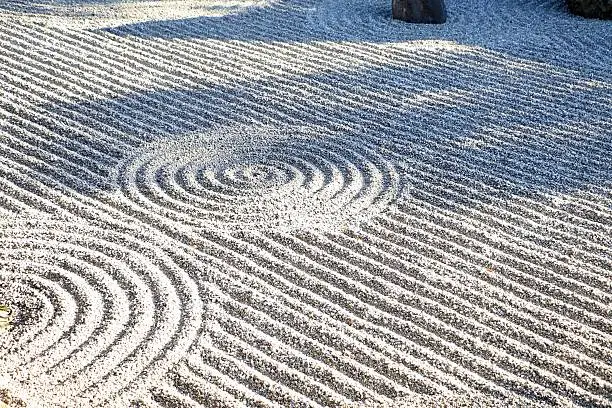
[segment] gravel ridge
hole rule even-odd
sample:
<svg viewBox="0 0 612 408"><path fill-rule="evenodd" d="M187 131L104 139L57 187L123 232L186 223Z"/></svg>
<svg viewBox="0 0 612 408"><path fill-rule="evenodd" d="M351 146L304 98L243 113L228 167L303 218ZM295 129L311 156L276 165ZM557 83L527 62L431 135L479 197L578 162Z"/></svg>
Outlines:
<svg viewBox="0 0 612 408"><path fill-rule="evenodd" d="M440 27L391 21L387 0L174 0L170 1L0 0L0 304L11 304L15 316L12 329L0 331L0 396L28 407L482 407L612 407L612 23L571 16L562 0L447 0L448 22Z"/></svg>

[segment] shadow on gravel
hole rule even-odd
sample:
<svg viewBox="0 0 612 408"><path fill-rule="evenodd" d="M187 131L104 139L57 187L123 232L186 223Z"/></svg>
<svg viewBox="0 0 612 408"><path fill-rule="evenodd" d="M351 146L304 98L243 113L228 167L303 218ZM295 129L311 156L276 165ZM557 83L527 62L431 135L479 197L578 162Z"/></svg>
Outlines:
<svg viewBox="0 0 612 408"><path fill-rule="evenodd" d="M266 7L249 7L223 16L160 20L154 20L99 29L103 32L117 36L153 40L205 40L283 43L342 42L363 43L401 43L426 40L451 41L465 45L475 46L575 69L593 70L593 66L610 73L612 57L608 44L612 43L612 32L609 22L579 18L568 12L565 0L509 0L493 1L471 0L446 0L449 20L443 25L411 24L391 19L391 0L351 0L347 1L327 0L276 0Z"/></svg>
<svg viewBox="0 0 612 408"><path fill-rule="evenodd" d="M222 16L152 21L122 25L104 30L120 36L128 35L145 38L186 39L213 39L218 40L298 42L315 41L400 41L406 34L415 30L406 31L407 25L391 21L390 1L372 0L355 4L324 0L308 0L303 2L292 0L279 0L266 7L251 7L239 13ZM341 21L348 16L352 18Z"/></svg>
<svg viewBox="0 0 612 408"><path fill-rule="evenodd" d="M121 97L72 103L49 101L32 109L14 105L2 107L3 117L0 121L1 157L0 175L34 196L44 189L15 176L25 171L56 194L45 194L48 200L71 211L73 203L57 188L57 184L94 199L115 192L109 174L122 159L148 142L167 139L191 133L213 131L216 127L266 124L272 126L316 126L337 130L344 137L359 140L398 166L423 200L438 208L448 205L441 190L453 190L455 201L467 206L479 207L492 198L531 197L542 202L542 195L591 191L609 196L612 180L611 139L609 103L611 80L594 80L591 76L534 63L526 59L498 58L484 48L472 52L415 52L414 59L399 58L397 63L357 68L328 67L327 71L307 74L282 75L259 68L259 75L270 74L270 79L225 78L225 84L203 82L193 89L168 89L128 94ZM199 22L182 21L167 27L169 39L175 31L196 33ZM213 38L233 39L231 32L224 31ZM272 37L258 37L254 33L251 38L283 38L281 30ZM108 75L105 79L115 86L121 82ZM55 91L31 89L45 96ZM242 74L233 66L229 71L237 75ZM220 22L213 30L225 30ZM4 139L8 133L12 138L8 143ZM166 31L156 27L154 33ZM159 74L173 75L171 70Z"/></svg>
<svg viewBox="0 0 612 408"><path fill-rule="evenodd" d="M424 171L439 184L458 177L478 189L493 187L503 195L546 191L552 194L609 186L612 179L612 162L608 154L612 133L609 128L610 116L605 106L610 92L599 82L539 71L529 66L509 68L499 64L484 65L482 55L464 54L460 63L445 66L434 64L428 67L383 66L306 75L297 75L257 81L234 81L231 85L203 84L198 89L150 91L117 98L72 104L56 103L40 107L39 113L28 118L34 126L21 119L13 119L11 125L25 129L45 129L39 140L22 137L23 143L13 147L14 151L39 158L41 172L82 193L96 195L111 188L107 181L109 170L133 150L148 142L226 126L257 124L276 126L317 126L338 130L348 138L359 139L401 165L414 178ZM52 164L53 171L41 164L50 160L47 152L61 158ZM431 166L437 170L434 174L427 170ZM20 161L19 153L13 159Z"/></svg>
<svg viewBox="0 0 612 408"><path fill-rule="evenodd" d="M446 0L449 17L448 22L442 25L410 24L391 19L391 0L351 0L347 1L327 0L272 0L269 6L255 6L244 8L240 12L217 17L201 17L152 21L121 25L103 30L117 35L147 38L182 39L202 39L280 42L334 41L369 42L396 42L427 39L484 42L491 41L492 36L503 35L506 39L526 41L518 36L526 33L541 32L555 26L586 21L570 14L566 8L564 0L549 0L539 3L528 0L503 0L495 2L486 2L479 0ZM525 28L525 33L514 33L519 28ZM593 29L602 25L591 23Z"/></svg>

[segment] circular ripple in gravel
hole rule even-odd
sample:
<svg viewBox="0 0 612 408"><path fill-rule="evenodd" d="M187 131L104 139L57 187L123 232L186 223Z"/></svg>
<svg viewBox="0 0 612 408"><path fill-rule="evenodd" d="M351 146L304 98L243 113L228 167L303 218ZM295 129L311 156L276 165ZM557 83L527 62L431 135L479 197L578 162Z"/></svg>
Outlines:
<svg viewBox="0 0 612 408"><path fill-rule="evenodd" d="M106 405L109 400L131 395L135 387L147 387L184 353L196 337L202 308L196 287L168 257L132 237L96 228L49 222L39 223L23 222L0 225L0 296L15 309L14 329L2 336L3 352L0 356L0 377L10 378L29 394L37 396L44 405L79 406Z"/></svg>
<svg viewBox="0 0 612 408"><path fill-rule="evenodd" d="M175 139L155 142L146 146L118 167L115 180L125 195L145 214L155 214L195 227L230 229L298 229L304 227L326 230L339 228L347 222L358 222L383 210L400 194L400 181L394 166L373 148L363 141L353 140L315 128L292 127L281 130L265 127L243 127L237 128L223 128L204 134L194 134Z"/></svg>

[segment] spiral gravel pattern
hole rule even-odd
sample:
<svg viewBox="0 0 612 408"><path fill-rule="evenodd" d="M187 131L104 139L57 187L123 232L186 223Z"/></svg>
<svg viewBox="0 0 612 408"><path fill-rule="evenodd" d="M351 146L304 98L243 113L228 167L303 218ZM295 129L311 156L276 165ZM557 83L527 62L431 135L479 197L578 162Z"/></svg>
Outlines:
<svg viewBox="0 0 612 408"><path fill-rule="evenodd" d="M612 25L570 16L562 0L447 0L449 19L443 26L413 25L391 20L388 0L162 1L0 1L0 302L16 310L11 330L0 332L0 395L14 395L32 407L411 407L415 406L611 407L612 383L612 131Z"/></svg>
<svg viewBox="0 0 612 408"><path fill-rule="evenodd" d="M38 403L44 405L103 404L153 382L185 352L193 342L201 324L202 303L196 286L175 264L152 248L126 236L105 230L61 223L16 221L0 225L0 278L3 282L2 297L16 309L15 329L4 335L5 350L2 356L2 375L23 384L26 392L36 397Z"/></svg>
<svg viewBox="0 0 612 408"><path fill-rule="evenodd" d="M167 141L151 143L120 165L114 179L125 194L147 211L199 228L292 230L306 227L321 230L332 230L341 228L348 223L357 223L386 208L402 194L407 194L408 187L400 188L399 176L393 164L361 140L351 140L323 129L298 127L282 129L262 127L219 128L210 134L197 134Z"/></svg>

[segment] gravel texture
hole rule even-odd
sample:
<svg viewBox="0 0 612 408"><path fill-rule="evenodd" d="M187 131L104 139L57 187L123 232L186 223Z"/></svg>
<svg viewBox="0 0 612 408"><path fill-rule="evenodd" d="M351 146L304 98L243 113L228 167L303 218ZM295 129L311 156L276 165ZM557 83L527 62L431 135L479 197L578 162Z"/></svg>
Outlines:
<svg viewBox="0 0 612 408"><path fill-rule="evenodd" d="M612 407L612 23L571 16L562 0L446 0L449 21L443 25L413 25L391 20L390 0L148 1L0 0L0 304L12 307L11 329L0 331L0 396L5 404L33 407L501 407Z"/></svg>

